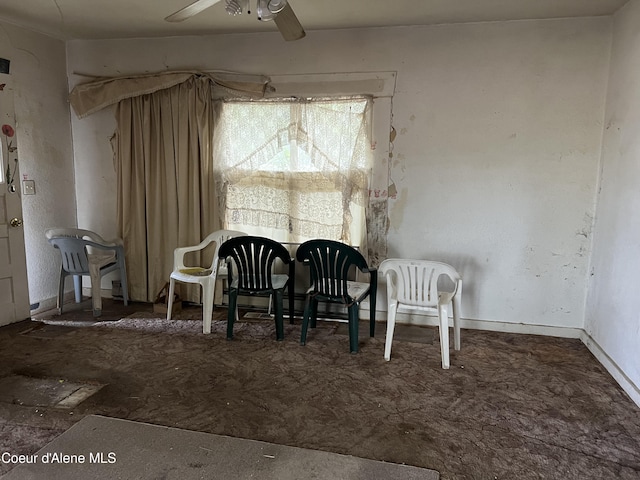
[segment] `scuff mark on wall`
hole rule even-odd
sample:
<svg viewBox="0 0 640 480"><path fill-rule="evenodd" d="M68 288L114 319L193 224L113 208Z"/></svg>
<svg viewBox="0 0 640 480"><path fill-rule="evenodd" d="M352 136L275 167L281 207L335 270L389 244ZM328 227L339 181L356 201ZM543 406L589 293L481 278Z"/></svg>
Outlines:
<svg viewBox="0 0 640 480"><path fill-rule="evenodd" d="M581 235L588 239L591 234L593 228L594 216L588 212L586 212L583 218L584 226L583 228L576 232L576 235Z"/></svg>

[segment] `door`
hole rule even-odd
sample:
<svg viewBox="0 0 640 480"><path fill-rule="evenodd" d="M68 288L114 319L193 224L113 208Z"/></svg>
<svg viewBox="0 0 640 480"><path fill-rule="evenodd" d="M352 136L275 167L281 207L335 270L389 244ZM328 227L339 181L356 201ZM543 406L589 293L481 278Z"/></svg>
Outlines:
<svg viewBox="0 0 640 480"><path fill-rule="evenodd" d="M0 326L26 319L30 317L22 211L18 158L18 152L15 125L15 118L11 78L9 74L0 73L0 144L0 286Z"/></svg>

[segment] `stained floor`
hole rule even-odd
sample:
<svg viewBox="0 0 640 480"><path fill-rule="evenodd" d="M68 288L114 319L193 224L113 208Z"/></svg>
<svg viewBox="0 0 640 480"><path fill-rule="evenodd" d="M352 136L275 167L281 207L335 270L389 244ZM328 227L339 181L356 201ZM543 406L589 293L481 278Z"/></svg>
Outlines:
<svg viewBox="0 0 640 480"><path fill-rule="evenodd" d="M103 386L75 407L33 406L0 399L0 451L27 454L35 452L88 413L339 453L439 470L442 479L640 479L640 411L579 340L467 330L462 331L462 351L452 353L450 370L441 370L437 330L430 328L406 329L395 338L391 362L383 361L384 326L379 323L376 338L360 335L360 354L350 355L345 326L327 321L310 331L306 347L299 346L300 322L285 327L285 341L276 343L273 322L256 314L236 323L234 341L225 340L226 311L217 309L211 335L201 334L200 308L186 306L175 321L160 320L147 304L122 305L105 299L102 320L96 323L91 316L90 303L80 304L61 316L46 312L37 319L0 328L0 380L17 376ZM12 466L0 463L0 474Z"/></svg>

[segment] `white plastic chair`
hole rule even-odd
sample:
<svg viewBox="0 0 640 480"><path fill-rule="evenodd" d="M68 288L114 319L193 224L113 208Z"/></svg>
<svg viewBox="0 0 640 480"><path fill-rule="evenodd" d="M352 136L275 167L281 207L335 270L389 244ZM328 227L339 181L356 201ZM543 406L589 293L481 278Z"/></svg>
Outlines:
<svg viewBox="0 0 640 480"><path fill-rule="evenodd" d="M449 340L448 307L452 303L454 336L454 350L460 350L460 308L462 288L462 278L453 267L444 263L425 260L399 259L386 259L380 265L379 270L381 274L386 276L387 282L388 314L384 358L389 362L396 317L398 310L438 313L442 363L442 368L447 370L450 366L449 355ZM439 290L438 281L442 275L447 276L453 284L453 291Z"/></svg>
<svg viewBox="0 0 640 480"><path fill-rule="evenodd" d="M98 234L88 230L72 228L55 228L46 230L45 235L50 244L51 244L61 252L62 262L57 303L58 313L62 313L65 278L69 275L74 276L75 302L80 303L82 299L81 284L81 276L89 275L91 279L92 302L93 316L101 316L102 305L101 290L101 276L119 269L124 301L124 305L128 305L128 294L124 247L121 239L106 241Z"/></svg>
<svg viewBox="0 0 640 480"><path fill-rule="evenodd" d="M181 247L174 249L174 261L173 270L170 276L170 281L167 306L167 320L171 319L176 280L185 283L200 284L202 288L203 322L203 333L207 334L211 333L211 327L214 299L216 280L227 276L226 265L221 265L218 255L220 245L230 238L248 235L243 232L228 230L220 230L209 234L200 244L193 246ZM186 253L201 251L212 243L216 243L211 266L207 268L186 266L184 260Z"/></svg>

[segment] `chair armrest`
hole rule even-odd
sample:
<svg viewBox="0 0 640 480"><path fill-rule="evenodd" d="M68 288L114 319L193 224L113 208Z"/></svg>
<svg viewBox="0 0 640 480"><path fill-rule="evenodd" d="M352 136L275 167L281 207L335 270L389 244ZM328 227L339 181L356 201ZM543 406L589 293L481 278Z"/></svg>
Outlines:
<svg viewBox="0 0 640 480"><path fill-rule="evenodd" d="M213 241L208 241L205 239L197 245L191 246L182 247L178 247L174 249L174 254L173 271L187 268L184 264L184 256L188 253L202 250L209 245Z"/></svg>
<svg viewBox="0 0 640 480"><path fill-rule="evenodd" d="M184 264L184 257L187 253L200 250L197 246L193 246L189 247L179 247L174 250L174 254L173 271L175 271L186 268Z"/></svg>
<svg viewBox="0 0 640 480"><path fill-rule="evenodd" d="M85 245L102 250L109 251L113 251L120 252L124 253L124 246L121 244L104 244L85 239L84 241Z"/></svg>
<svg viewBox="0 0 640 480"><path fill-rule="evenodd" d="M364 267L358 269L363 273L369 273L370 275L371 281L377 281L378 271L379 270L375 267Z"/></svg>
<svg viewBox="0 0 640 480"><path fill-rule="evenodd" d="M456 280L454 289L452 292L448 291L438 291L438 300L439 304L447 304L452 301L456 296L461 294L462 286L462 281L460 278Z"/></svg>
<svg viewBox="0 0 640 480"><path fill-rule="evenodd" d="M457 295L460 295L462 290L462 280L463 279L459 278L458 279L455 283L455 289L452 296L453 297Z"/></svg>

